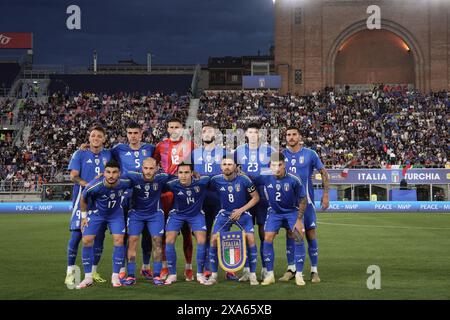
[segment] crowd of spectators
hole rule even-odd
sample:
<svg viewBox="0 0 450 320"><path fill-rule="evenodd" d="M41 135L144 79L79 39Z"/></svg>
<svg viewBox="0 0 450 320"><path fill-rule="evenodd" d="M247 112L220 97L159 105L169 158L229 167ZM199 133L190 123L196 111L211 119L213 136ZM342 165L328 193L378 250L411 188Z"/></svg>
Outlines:
<svg viewBox="0 0 450 320"><path fill-rule="evenodd" d="M450 114L450 96L446 93L436 93L425 95L415 92L386 92L375 90L362 93L341 93L325 90L305 96L281 95L271 92L206 92L201 96L198 114L199 120L216 123L221 129L243 129L251 122L259 122L265 129L280 129L280 146L285 147L284 134L287 126L295 126L300 129L305 145L317 151L328 168L358 167L373 168L384 168L394 165L408 165L428 167L442 167L450 165L449 158L450 136L449 130ZM108 132L106 148L121 142L126 142L126 125L131 121L137 121L144 128L144 141L155 144L162 140L166 132L166 120L171 117L187 119L190 99L186 96L155 94L147 96L120 93L111 96L91 93L86 93L71 97L60 94L53 95L44 103L34 99L25 100L21 105L17 120L31 128L27 142L20 146L12 145L12 136L0 137L1 152L0 157L0 192L6 183L13 182L30 189L47 182L61 182L67 180L67 166L71 156L81 144L87 141L88 129L94 124L101 124ZM11 102L2 102L2 108L13 108Z"/></svg>
<svg viewBox="0 0 450 320"><path fill-rule="evenodd" d="M383 168L393 165L408 165L431 167L443 167L449 163L450 136L449 132L450 112L450 97L446 92L424 95L417 92L385 92L379 89L362 93L336 93L329 89L306 96L281 95L270 92L207 92L201 97L198 115L200 120L215 122L221 129L244 129L248 123L257 121L266 129L280 129L280 146L285 147L284 134L287 126L297 126L301 131L305 145L317 151L328 168L342 168L351 163L358 167ZM269 133L267 140L271 141Z"/></svg>
<svg viewBox="0 0 450 320"><path fill-rule="evenodd" d="M142 125L144 132L144 141L155 144L161 140L166 132L165 119L175 116L186 120L189 107L189 97L185 96L165 95L157 93L150 96L141 96L137 94L98 95L87 93L72 97L56 94L48 98L47 103L40 103L35 100L29 99L25 101L19 112L18 118L26 126L32 127L26 143L21 147L9 146L0 156L0 180L13 181L32 181L39 185L46 182L61 182L67 180L67 167L71 156L81 144L87 142L89 128L94 124L100 124L106 129L107 135L106 147L109 148L120 142L126 142L126 126L131 121L136 121Z"/></svg>
<svg viewBox="0 0 450 320"><path fill-rule="evenodd" d="M10 99L6 98L4 99L0 99L0 124L10 125L13 123L14 117L13 111L15 104L15 99Z"/></svg>

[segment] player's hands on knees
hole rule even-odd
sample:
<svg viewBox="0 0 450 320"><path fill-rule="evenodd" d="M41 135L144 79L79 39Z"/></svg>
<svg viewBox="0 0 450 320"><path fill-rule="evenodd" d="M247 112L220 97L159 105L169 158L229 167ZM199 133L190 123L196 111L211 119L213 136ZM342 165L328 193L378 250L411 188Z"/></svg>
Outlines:
<svg viewBox="0 0 450 320"><path fill-rule="evenodd" d="M87 218L83 218L81 222L81 230L83 234L85 228L88 226L88 222Z"/></svg>
<svg viewBox="0 0 450 320"><path fill-rule="evenodd" d="M295 223L293 232L295 240L298 241L299 241L303 240L304 236L304 228L303 223L301 219L297 219L296 223Z"/></svg>
<svg viewBox="0 0 450 320"><path fill-rule="evenodd" d="M234 209L231 215L230 216L231 220L235 221L239 220L240 216L242 215L243 211L239 209Z"/></svg>
<svg viewBox="0 0 450 320"><path fill-rule="evenodd" d="M327 210L329 207L329 196L328 194L324 194L321 200L321 206L322 210Z"/></svg>

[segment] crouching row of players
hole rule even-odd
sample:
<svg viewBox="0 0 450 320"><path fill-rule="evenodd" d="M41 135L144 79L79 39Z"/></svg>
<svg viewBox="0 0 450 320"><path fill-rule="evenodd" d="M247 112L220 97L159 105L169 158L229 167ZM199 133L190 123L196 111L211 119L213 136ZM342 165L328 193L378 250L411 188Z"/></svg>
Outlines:
<svg viewBox="0 0 450 320"><path fill-rule="evenodd" d="M237 173L235 160L232 156L223 158L221 164L222 174L211 177L205 176L195 179L192 165L183 163L178 166L177 177L162 173L157 173L158 168L156 160L150 157L144 160L141 172L128 172L122 179L118 163L112 160L106 164L104 175L90 182L83 192L80 199L82 221L81 225L83 246L82 256L85 278L76 288L81 289L93 285L92 267L94 258L94 245L96 236L106 224L111 231L114 243L112 285L116 287L136 284L136 250L138 239L144 228L148 229L152 237L153 246L154 268L153 280L156 285L168 285L177 281L175 243L178 234L184 224L189 223L197 242L197 281L204 285L212 285L218 283L217 234L219 230L228 231L235 222L244 228L247 237L248 255L247 261L249 269L240 280L249 281L251 285L259 285L256 275L257 251L254 234L253 220L248 210L260 202L256 186L263 187L270 206L264 228L263 257L268 271L261 285L268 285L276 282L273 271L274 261L273 241L280 228L286 228L295 239L296 285L305 286L302 273L306 253L303 241L303 217L307 204L305 190L299 178L285 171L285 156L281 153L272 153L270 160L270 170L256 178L253 182L245 175ZM209 249L209 260L212 274L207 278L204 274L206 251L206 222L202 207L207 191L214 191L219 195L221 209L215 219ZM128 214L128 252L125 256L124 238L125 230L124 214L121 203L124 192L129 188L133 188L132 208ZM171 191L174 196L174 204L166 223L160 205L161 192ZM160 276L162 265L162 238L165 233L166 239L166 255L169 272L168 276L164 281ZM127 255L127 277L120 279L118 274ZM88 216L88 204L91 209Z"/></svg>

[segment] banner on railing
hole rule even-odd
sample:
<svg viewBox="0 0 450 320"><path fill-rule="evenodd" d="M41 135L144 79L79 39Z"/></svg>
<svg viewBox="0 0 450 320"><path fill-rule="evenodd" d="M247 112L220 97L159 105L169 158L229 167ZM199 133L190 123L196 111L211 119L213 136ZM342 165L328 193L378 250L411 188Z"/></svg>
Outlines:
<svg viewBox="0 0 450 320"><path fill-rule="evenodd" d="M325 212L367 212L439 212L450 213L450 201L441 202L421 201L374 201L376 202L368 201L331 201L329 208ZM320 208L320 202L316 200L315 205L318 212L323 212Z"/></svg>
<svg viewBox="0 0 450 320"><path fill-rule="evenodd" d="M450 201L437 202L419 201L381 201L377 202L353 201L331 201L330 206L325 212L329 213L338 212L396 212L437 212L450 213ZM72 210L72 202L11 202L9 203L0 203L0 214L4 213L20 213L24 214L43 213L62 213L69 214ZM316 201L315 205L317 212L322 212L320 205L320 201Z"/></svg>
<svg viewBox="0 0 450 320"><path fill-rule="evenodd" d="M72 202L4 202L0 204L0 213L60 213L68 213L72 211Z"/></svg>
<svg viewBox="0 0 450 320"><path fill-rule="evenodd" d="M393 169L389 170L385 169L329 169L328 172L330 176L330 182L334 184L394 184L399 185L401 180L405 179L408 184L450 184L450 169L412 169L406 170L405 175L402 169ZM313 183L321 183L321 174L315 174L314 176Z"/></svg>

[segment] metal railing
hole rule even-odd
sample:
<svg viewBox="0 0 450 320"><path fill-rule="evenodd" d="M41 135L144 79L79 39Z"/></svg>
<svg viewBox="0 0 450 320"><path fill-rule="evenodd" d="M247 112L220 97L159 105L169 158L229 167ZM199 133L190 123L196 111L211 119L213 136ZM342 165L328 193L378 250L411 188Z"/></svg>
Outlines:
<svg viewBox="0 0 450 320"><path fill-rule="evenodd" d="M30 183L19 181L4 181L0 181L0 202L11 201L71 201L72 193L73 183L44 184Z"/></svg>
<svg viewBox="0 0 450 320"><path fill-rule="evenodd" d="M0 97L8 97L9 93L11 88L2 88L4 87L0 88Z"/></svg>
<svg viewBox="0 0 450 320"><path fill-rule="evenodd" d="M0 180L0 193L24 192L41 192L44 185L40 185L36 182L24 181Z"/></svg>
<svg viewBox="0 0 450 320"><path fill-rule="evenodd" d="M26 185L22 182L10 182L5 183L0 180L0 202L5 201L71 201L72 197L73 183L53 183ZM397 186L378 184L371 185L363 184L335 184L331 183L330 192L335 192L337 197L336 201L368 201L373 200L373 196L376 195L376 201L391 201L389 191L400 188ZM417 201L450 201L450 185L409 185L408 190L417 190ZM320 189L323 187L319 184L314 184L314 189ZM437 198L440 192L441 197Z"/></svg>

